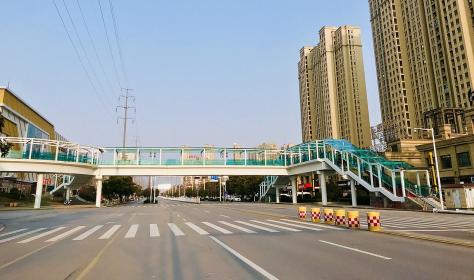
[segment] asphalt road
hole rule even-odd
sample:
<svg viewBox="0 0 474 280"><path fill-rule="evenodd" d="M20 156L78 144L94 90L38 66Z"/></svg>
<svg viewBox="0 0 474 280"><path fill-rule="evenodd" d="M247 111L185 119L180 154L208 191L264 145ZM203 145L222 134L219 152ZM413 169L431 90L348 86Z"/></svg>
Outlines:
<svg viewBox="0 0 474 280"><path fill-rule="evenodd" d="M0 223L6 227L0 234L0 279L293 279L474 279L474 249L465 247L375 233L364 231L343 230L335 227L306 223L302 224L295 220L295 207L290 205L271 205L236 203L220 205L213 203L199 205L160 200L158 205L130 205L112 208L0 212ZM400 225L404 222L392 220L392 225ZM391 212L390 217L396 218L396 212Z"/></svg>

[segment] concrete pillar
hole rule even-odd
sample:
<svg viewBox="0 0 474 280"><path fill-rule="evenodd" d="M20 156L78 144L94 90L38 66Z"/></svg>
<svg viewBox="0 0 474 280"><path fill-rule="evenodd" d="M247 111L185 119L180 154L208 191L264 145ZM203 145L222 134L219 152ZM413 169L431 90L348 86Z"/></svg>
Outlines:
<svg viewBox="0 0 474 280"><path fill-rule="evenodd" d="M326 180L326 176L324 172L320 172L319 177L321 192L322 201L322 205L325 206L327 205L327 197Z"/></svg>
<svg viewBox="0 0 474 280"><path fill-rule="evenodd" d="M277 187L275 188L276 198L276 203L280 203L280 200L279 187Z"/></svg>
<svg viewBox="0 0 474 280"><path fill-rule="evenodd" d="M66 188L66 201L69 201L70 199L71 192L70 188Z"/></svg>
<svg viewBox="0 0 474 280"><path fill-rule="evenodd" d="M357 195L355 185L355 181L351 179L350 181L351 189L352 206L355 207L357 206Z"/></svg>
<svg viewBox="0 0 474 280"><path fill-rule="evenodd" d="M43 174L37 174L37 178L36 193L35 198L34 209L39 209L41 206L41 202L43 186L43 178L44 180Z"/></svg>
<svg viewBox="0 0 474 280"><path fill-rule="evenodd" d="M291 182L292 196L292 203L295 204L297 203L297 185L296 187L297 182L297 178L296 177L292 177L290 178Z"/></svg>
<svg viewBox="0 0 474 280"><path fill-rule="evenodd" d="M98 177L97 179L96 177L96 207L101 207L102 189L102 177Z"/></svg>

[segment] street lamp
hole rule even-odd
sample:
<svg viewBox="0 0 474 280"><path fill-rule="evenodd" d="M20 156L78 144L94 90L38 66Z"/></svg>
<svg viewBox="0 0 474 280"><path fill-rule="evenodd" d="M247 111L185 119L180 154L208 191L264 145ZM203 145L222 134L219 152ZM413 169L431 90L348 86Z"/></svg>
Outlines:
<svg viewBox="0 0 474 280"><path fill-rule="evenodd" d="M414 132L418 131L428 131L431 133L433 146L434 156L435 160L435 164L437 180L438 189L439 193L439 197L441 205L441 210L444 210L444 206L443 199L441 182L440 177L438 161L437 152L434 134L434 129L432 128L428 129L422 128L414 128Z"/></svg>

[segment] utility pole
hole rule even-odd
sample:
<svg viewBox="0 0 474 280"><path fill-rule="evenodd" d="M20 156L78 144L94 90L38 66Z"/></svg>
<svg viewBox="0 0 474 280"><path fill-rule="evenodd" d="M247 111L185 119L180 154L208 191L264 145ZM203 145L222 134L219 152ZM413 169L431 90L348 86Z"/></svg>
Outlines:
<svg viewBox="0 0 474 280"><path fill-rule="evenodd" d="M126 144L127 124L129 119L134 120L134 118L130 118L128 110L130 109L134 109L136 113L136 107L132 106L130 106L130 100L131 100L135 101L135 97L129 94L130 91L133 91L133 89L126 88L122 88L123 91L125 91L125 95L120 95L119 100L120 102L124 101L124 105L120 105L116 107L116 111L120 110L118 109L123 109L124 113L124 117L119 117L119 119L123 119L123 135L122 146L125 148Z"/></svg>

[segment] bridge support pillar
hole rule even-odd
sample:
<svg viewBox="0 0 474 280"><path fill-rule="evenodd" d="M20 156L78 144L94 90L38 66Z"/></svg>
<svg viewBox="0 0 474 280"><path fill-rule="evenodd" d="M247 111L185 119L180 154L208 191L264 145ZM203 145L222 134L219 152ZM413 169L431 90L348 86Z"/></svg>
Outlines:
<svg viewBox="0 0 474 280"><path fill-rule="evenodd" d="M66 201L69 201L70 200L71 190L70 188L66 188Z"/></svg>
<svg viewBox="0 0 474 280"><path fill-rule="evenodd" d="M291 182L292 198L292 203L295 204L297 203L297 177L291 177Z"/></svg>
<svg viewBox="0 0 474 280"><path fill-rule="evenodd" d="M351 191L352 207L356 207L357 205L357 195L355 186L355 182L352 178L350 181Z"/></svg>
<svg viewBox="0 0 474 280"><path fill-rule="evenodd" d="M324 172L320 172L319 175L319 179L321 191L322 203L323 206L326 206L327 204L327 197L326 180L326 175Z"/></svg>
<svg viewBox="0 0 474 280"><path fill-rule="evenodd" d="M43 174L37 174L36 195L35 193L35 196L34 209L39 209L41 206L41 202L43 186L43 178L44 180Z"/></svg>
<svg viewBox="0 0 474 280"><path fill-rule="evenodd" d="M96 180L96 207L101 207L102 189L102 177L97 177Z"/></svg>
<svg viewBox="0 0 474 280"><path fill-rule="evenodd" d="M276 203L280 203L280 197L279 188L277 185L275 189L276 197Z"/></svg>

